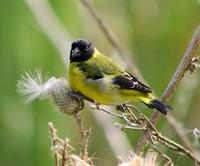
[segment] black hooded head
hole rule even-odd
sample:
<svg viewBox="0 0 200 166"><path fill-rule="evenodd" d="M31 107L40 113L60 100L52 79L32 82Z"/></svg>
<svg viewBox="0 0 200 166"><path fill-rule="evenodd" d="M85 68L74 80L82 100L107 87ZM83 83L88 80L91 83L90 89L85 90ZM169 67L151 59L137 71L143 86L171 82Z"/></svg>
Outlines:
<svg viewBox="0 0 200 166"><path fill-rule="evenodd" d="M73 42L71 46L70 57L70 63L75 62L81 62L86 61L92 57L94 52L94 46L89 41L85 40L77 40Z"/></svg>

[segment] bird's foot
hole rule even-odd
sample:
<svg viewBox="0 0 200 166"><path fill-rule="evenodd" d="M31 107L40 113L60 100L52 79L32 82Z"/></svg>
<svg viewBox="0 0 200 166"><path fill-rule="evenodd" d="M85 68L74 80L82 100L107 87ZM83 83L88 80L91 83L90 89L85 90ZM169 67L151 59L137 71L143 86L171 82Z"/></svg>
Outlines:
<svg viewBox="0 0 200 166"><path fill-rule="evenodd" d="M96 107L96 109L100 109L100 104L98 103L94 103Z"/></svg>
<svg viewBox="0 0 200 166"><path fill-rule="evenodd" d="M126 104L120 104L122 105L118 105L116 106L116 110L124 113L127 109L127 108Z"/></svg>
<svg viewBox="0 0 200 166"><path fill-rule="evenodd" d="M75 96L76 97L81 98L83 100L90 101L88 102L95 103L94 100L93 100L90 98L86 96L79 92L72 91L71 94Z"/></svg>
<svg viewBox="0 0 200 166"><path fill-rule="evenodd" d="M101 109L100 106L100 104L95 102L94 101L92 106L89 107L92 109L97 110Z"/></svg>

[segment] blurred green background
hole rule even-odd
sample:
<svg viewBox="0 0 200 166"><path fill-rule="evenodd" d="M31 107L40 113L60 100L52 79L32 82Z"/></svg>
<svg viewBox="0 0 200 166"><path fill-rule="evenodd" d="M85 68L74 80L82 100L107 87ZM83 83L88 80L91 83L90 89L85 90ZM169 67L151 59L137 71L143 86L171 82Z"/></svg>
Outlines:
<svg viewBox="0 0 200 166"><path fill-rule="evenodd" d="M37 100L29 105L25 105L16 91L16 87L17 81L25 71L33 71L37 68L42 70L47 76L66 77L66 68L56 49L41 28L24 0L1 0L0 3L0 110L0 165L5 166L18 165L23 166L27 165L32 166L54 165L54 160L50 152L50 141L47 128L47 122L52 121L58 130L58 134L63 137L67 136L71 141L71 145L77 149L77 153L80 146L80 142L77 125L72 117L63 115L55 111L53 105L47 100ZM108 27L116 34L118 38L133 56L135 62L150 85L160 97L162 93L176 68L193 34L200 22L200 0L170 0L166 1L152 0L108 0L110 1L95 0L94 4ZM83 6L80 1L68 0L45 0L50 4L68 32L74 39L79 38L85 38L91 41L105 54L111 54L112 48L103 35L94 21ZM194 128L200 128L200 105L199 98L200 98L199 71L191 75L187 75L180 85L176 92L170 104L177 110L172 113L186 127L193 143L194 139L190 132ZM113 154L103 133L102 127L98 124L90 111L84 111L82 114L83 118L87 125L93 127L91 142L90 153L101 159L95 160L95 165L116 165L117 161ZM166 151L169 156L175 161L175 165L195 165L192 161L186 157L174 154L172 151ZM158 126L161 132L179 142L173 130L169 128L165 118L162 118ZM127 135L133 148L141 132L129 131ZM145 113L149 116L153 113L149 111ZM200 144L194 146L200 149ZM69 54L66 54L66 64L67 60Z"/></svg>

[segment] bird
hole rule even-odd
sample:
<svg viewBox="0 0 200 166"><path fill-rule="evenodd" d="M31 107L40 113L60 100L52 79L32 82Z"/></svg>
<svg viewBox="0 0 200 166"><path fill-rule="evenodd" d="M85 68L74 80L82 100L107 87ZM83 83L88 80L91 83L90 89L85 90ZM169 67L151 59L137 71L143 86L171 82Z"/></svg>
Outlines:
<svg viewBox="0 0 200 166"><path fill-rule="evenodd" d="M71 49L69 58L70 62L68 72L68 77L70 88L75 92L83 96L88 100L97 104L108 105L120 105L136 101L140 101L150 108L158 111L164 115L166 115L168 111L172 109L170 106L162 102L158 99L152 94L152 89L140 81L126 70L118 63L112 59L107 56L103 55L92 43L84 39L79 39L74 41L71 45Z"/></svg>

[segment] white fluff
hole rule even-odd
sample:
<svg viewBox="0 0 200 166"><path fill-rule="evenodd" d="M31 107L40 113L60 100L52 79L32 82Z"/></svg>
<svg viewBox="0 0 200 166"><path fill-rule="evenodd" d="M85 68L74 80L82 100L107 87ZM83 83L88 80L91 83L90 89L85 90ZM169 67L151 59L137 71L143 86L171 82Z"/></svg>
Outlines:
<svg viewBox="0 0 200 166"><path fill-rule="evenodd" d="M18 91L22 96L24 96L26 104L31 102L37 98L41 98L50 97L53 101L60 111L66 114L72 114L76 113L81 110L83 106L83 102L80 96L74 94L70 89L66 80L62 78L56 79L58 78L52 77L45 82L43 82L41 72L37 70L34 74L30 72L27 72L23 75L21 80L19 80L17 85Z"/></svg>
<svg viewBox="0 0 200 166"><path fill-rule="evenodd" d="M21 80L19 80L17 85L18 91L21 95L25 97L25 102L28 103L32 102L34 100L39 97L45 96L46 94L46 84L43 84L42 81L42 76L40 71L38 69L34 74L30 72L25 72L24 76L23 74Z"/></svg>

